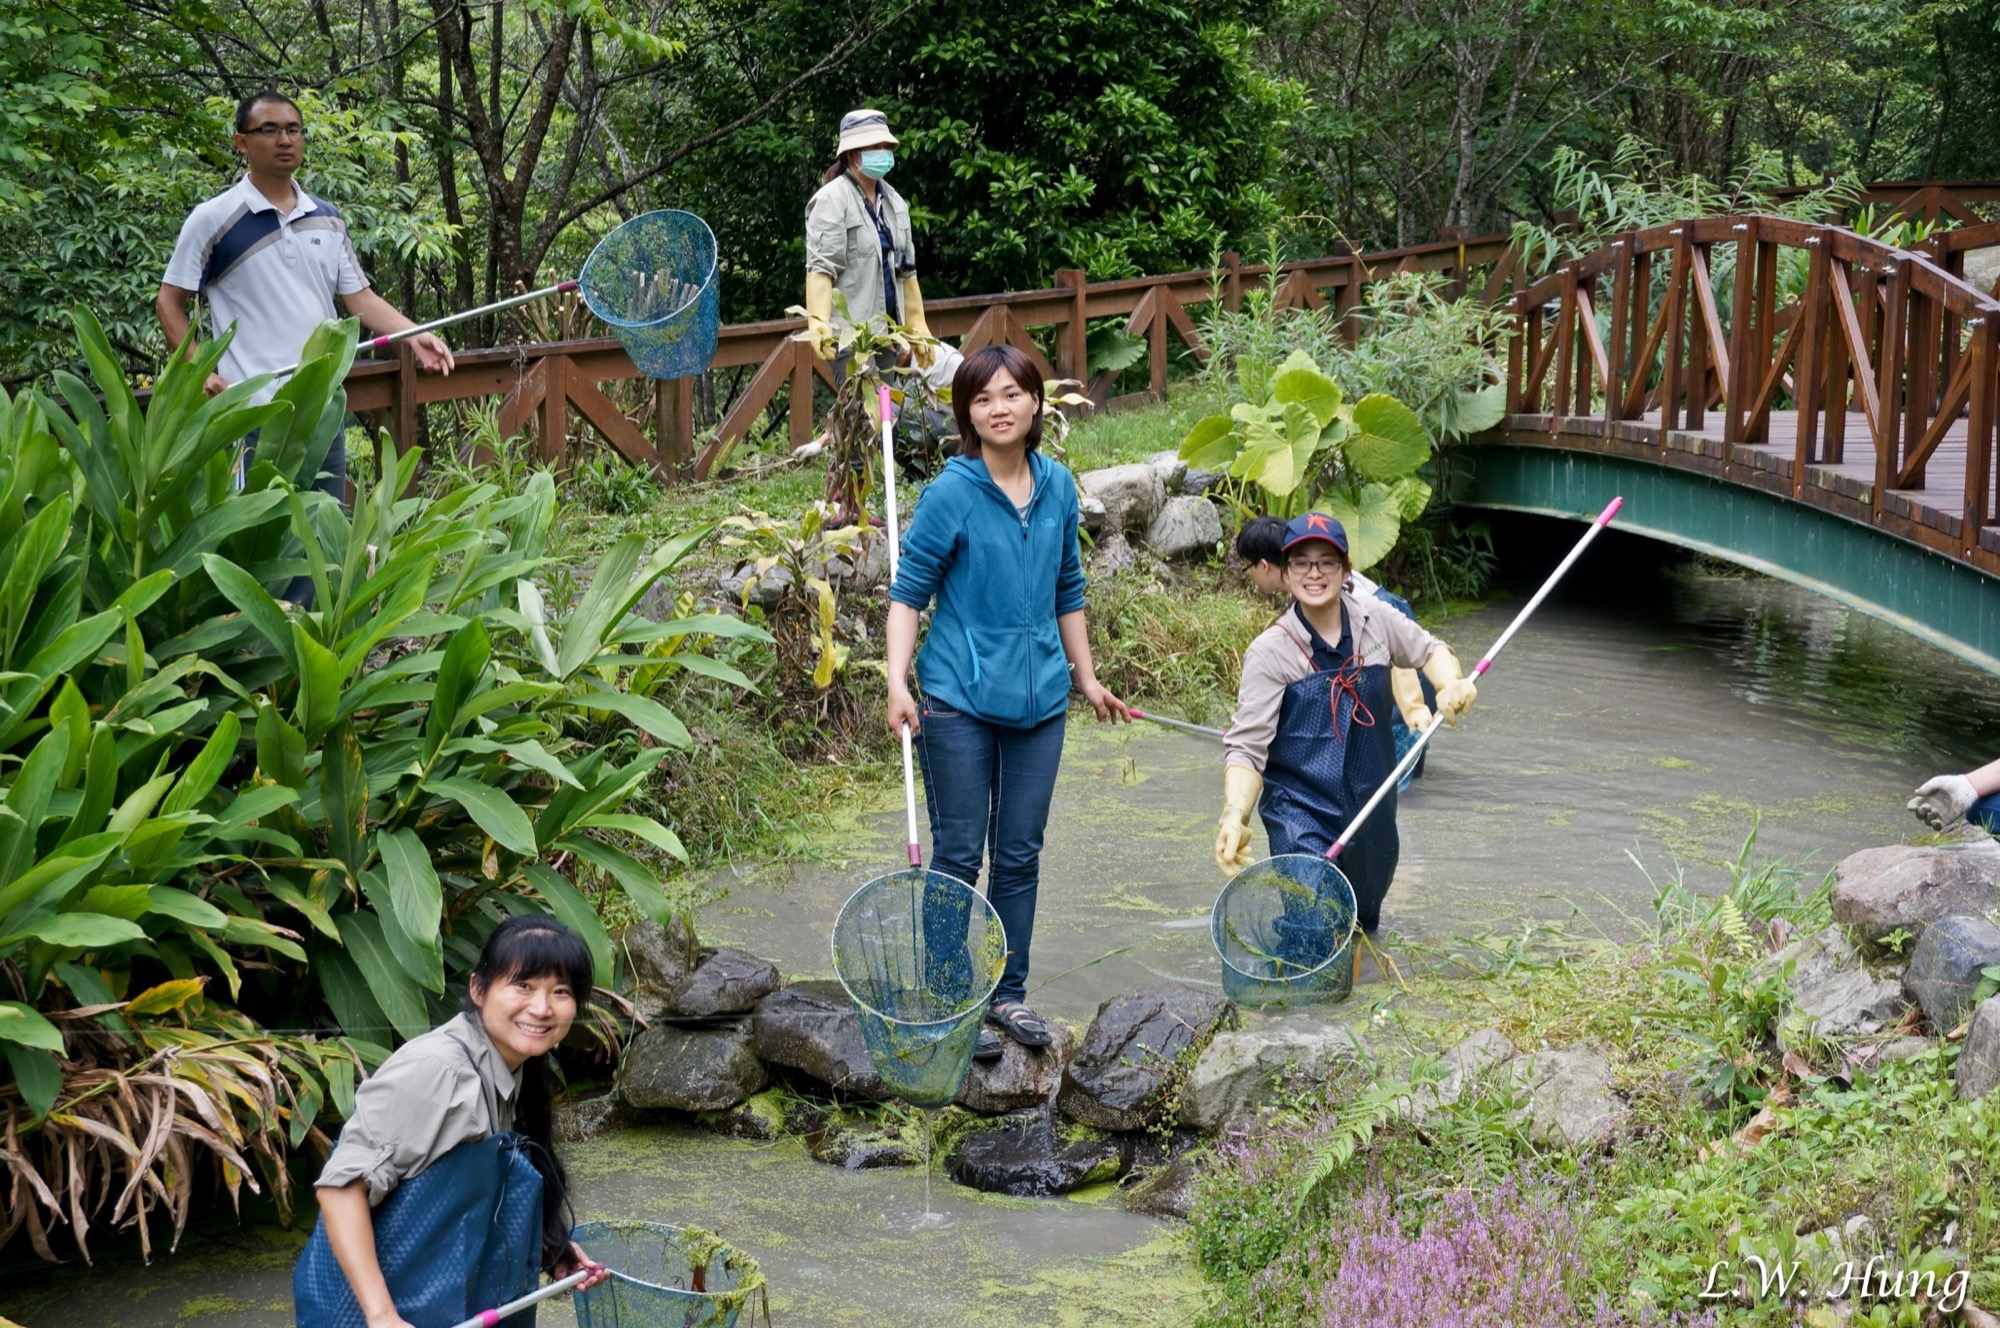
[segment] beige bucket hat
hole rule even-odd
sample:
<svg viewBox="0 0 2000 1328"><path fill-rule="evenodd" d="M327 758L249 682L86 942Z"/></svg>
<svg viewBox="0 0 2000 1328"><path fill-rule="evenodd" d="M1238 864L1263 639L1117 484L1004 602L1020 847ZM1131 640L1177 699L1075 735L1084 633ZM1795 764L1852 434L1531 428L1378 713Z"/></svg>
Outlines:
<svg viewBox="0 0 2000 1328"><path fill-rule="evenodd" d="M840 123L836 155L843 155L852 150L879 147L896 147L900 143L889 130L885 113L878 110L864 108L851 111L844 115Z"/></svg>

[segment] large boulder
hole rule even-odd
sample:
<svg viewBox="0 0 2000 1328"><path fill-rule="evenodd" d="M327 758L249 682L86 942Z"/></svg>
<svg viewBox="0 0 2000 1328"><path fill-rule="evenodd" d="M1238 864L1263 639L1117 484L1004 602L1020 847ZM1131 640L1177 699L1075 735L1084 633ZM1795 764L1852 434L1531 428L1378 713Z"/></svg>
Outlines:
<svg viewBox="0 0 2000 1328"><path fill-rule="evenodd" d="M1969 1099L1983 1097L2000 1085L2000 994L1986 998L1976 1009L1957 1063L1956 1084L1959 1097Z"/></svg>
<svg viewBox="0 0 2000 1328"><path fill-rule="evenodd" d="M925 1161L926 1144L921 1137L913 1138L897 1127L836 1114L806 1136L807 1150L815 1160L850 1171L920 1165Z"/></svg>
<svg viewBox="0 0 2000 1328"><path fill-rule="evenodd" d="M955 1149L948 1163L949 1174L959 1183L986 1192L1028 1197L1054 1197L1085 1185L1118 1179L1127 1162L1121 1141L1061 1124L1047 1106L1003 1117L991 1127L967 1134Z"/></svg>
<svg viewBox="0 0 2000 1328"><path fill-rule="evenodd" d="M1050 1020L1052 1042L1047 1048L1031 1049L1003 1035L1001 1059L985 1063L975 1062L956 1102L977 1113L995 1115L1048 1104L1061 1084L1063 1073L1075 1047L1075 1034L1062 1020Z"/></svg>
<svg viewBox="0 0 2000 1328"><path fill-rule="evenodd" d="M1089 572L1094 577L1108 577L1132 569L1137 563L1137 557L1130 543L1121 532L1108 528L1096 541L1089 562Z"/></svg>
<svg viewBox="0 0 2000 1328"><path fill-rule="evenodd" d="M1131 464L1088 471L1077 478L1083 495L1096 499L1103 504L1106 512L1106 530L1143 535L1160 511L1165 499L1165 487L1159 472L1147 464Z"/></svg>
<svg viewBox="0 0 2000 1328"><path fill-rule="evenodd" d="M1611 1066L1603 1056L1583 1046L1527 1053L1508 1061L1502 1071L1527 1098L1526 1111L1530 1137L1537 1142L1567 1144L1572 1147L1596 1147L1609 1140L1619 1123L1623 1106L1611 1090Z"/></svg>
<svg viewBox="0 0 2000 1328"><path fill-rule="evenodd" d="M1489 1068L1513 1060L1517 1055L1517 1048L1500 1031L1489 1027L1474 1030L1444 1055L1445 1077L1437 1083L1418 1088L1407 1104L1407 1114L1421 1117L1456 1103L1474 1078Z"/></svg>
<svg viewBox="0 0 2000 1328"><path fill-rule="evenodd" d="M883 1100L894 1096L876 1072L862 1039L857 1015L837 982L821 981L801 983L772 993L759 1001L751 1020L756 1054L770 1064L796 1069L847 1096Z"/></svg>
<svg viewBox="0 0 2000 1328"><path fill-rule="evenodd" d="M1146 544L1157 557L1169 560L1181 560L1205 557L1213 554L1223 538L1221 521L1214 505L1204 497L1176 496L1166 500L1159 514L1148 527Z"/></svg>
<svg viewBox="0 0 2000 1328"><path fill-rule="evenodd" d="M1285 1086L1324 1078L1336 1063L1357 1056L1356 1044L1345 1029L1291 1016L1253 1028L1218 1033L1200 1055L1180 1096L1179 1122L1192 1128L1213 1131L1233 1115L1269 1102Z"/></svg>
<svg viewBox="0 0 2000 1328"><path fill-rule="evenodd" d="M556 1142L567 1144L585 1142L640 1123L640 1118L614 1091L596 1097L579 1100L566 1098L555 1107L553 1114L553 1132Z"/></svg>
<svg viewBox="0 0 2000 1328"><path fill-rule="evenodd" d="M1085 495L1079 497L1079 515L1081 528L1093 537L1097 536L1105 527L1108 514L1104 503L1096 498Z"/></svg>
<svg viewBox="0 0 2000 1328"><path fill-rule="evenodd" d="M1130 1211L1156 1217L1186 1220L1192 1211L1196 1188L1208 1154L1190 1151L1148 1173L1125 1193L1125 1206Z"/></svg>
<svg viewBox="0 0 2000 1328"><path fill-rule="evenodd" d="M2000 928L1981 916L1953 915L1934 920L1927 925L1913 953L1903 980L1904 988L1939 1034L1952 1030L1972 1012L1975 993L1982 981L1984 968L2000 966Z"/></svg>
<svg viewBox="0 0 2000 1328"><path fill-rule="evenodd" d="M1805 1035L1828 1039L1850 1039L1878 1033L1899 1018L1905 1006L1899 977L1871 972L1841 926L1835 924L1818 933L1797 939L1753 967L1748 978L1757 983L1790 966L1786 1012L1780 1026L1779 1041L1788 1048Z"/></svg>
<svg viewBox="0 0 2000 1328"><path fill-rule="evenodd" d="M1193 1067L1183 1063L1183 1053L1192 1047L1200 1051L1231 1013L1231 1006L1220 995L1199 991L1176 982L1106 999L1065 1073L1057 1104L1066 1116L1109 1130L1132 1130L1146 1127L1167 1105L1170 1088Z"/></svg>
<svg viewBox="0 0 2000 1328"><path fill-rule="evenodd" d="M626 928L619 936L619 944L627 958L633 984L630 996L637 1015L648 1023L672 1015L672 994L688 977L700 957L693 938L678 918L669 927L648 919Z"/></svg>
<svg viewBox="0 0 2000 1328"><path fill-rule="evenodd" d="M1175 450L1163 450L1148 456L1146 464L1159 475L1166 493L1173 494L1181 491L1181 486L1187 473L1187 466Z"/></svg>
<svg viewBox="0 0 2000 1328"><path fill-rule="evenodd" d="M762 998L784 985L777 968L769 962L741 950L725 947L703 951L698 966L673 988L668 998L673 1013L685 1017L707 1017L751 1012Z"/></svg>
<svg viewBox="0 0 2000 1328"><path fill-rule="evenodd" d="M1862 850L1848 856L1836 868L1831 903L1834 920L1855 930L1873 944L1900 930L1916 937L1930 921L1956 914L1983 915L2000 907L2000 842L1981 840L1942 846L1888 846Z"/></svg>
<svg viewBox="0 0 2000 1328"><path fill-rule="evenodd" d="M734 1106L768 1085L768 1074L755 1052L750 1030L738 1024L715 1027L655 1026L638 1035L624 1055L619 1078L620 1095L632 1107L693 1112L715 1111Z"/></svg>

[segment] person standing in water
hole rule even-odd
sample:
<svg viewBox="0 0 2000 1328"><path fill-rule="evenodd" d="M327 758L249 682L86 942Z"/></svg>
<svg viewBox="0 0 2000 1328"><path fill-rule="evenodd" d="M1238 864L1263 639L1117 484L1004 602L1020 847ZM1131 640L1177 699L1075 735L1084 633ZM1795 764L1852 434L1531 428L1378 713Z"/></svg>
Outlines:
<svg viewBox="0 0 2000 1328"><path fill-rule="evenodd" d="M1292 606L1252 642L1244 657L1238 706L1225 740L1225 803L1214 845L1217 867L1231 874L1251 865L1249 815L1260 812L1273 854L1325 853L1395 766L1394 741L1388 722L1391 668L1420 668L1437 688L1439 711L1454 725L1477 695L1449 648L1411 619L1347 588L1350 573L1346 532L1339 521L1322 513L1310 513L1290 520L1281 549ZM1354 887L1360 926L1374 932L1399 855L1393 791L1344 852L1339 864ZM1428 725L1429 712L1414 717Z"/></svg>
<svg viewBox="0 0 2000 1328"><path fill-rule="evenodd" d="M987 1020L1024 1046L1039 1049L1052 1041L1048 1024L1025 1004L1042 850L1061 754L1071 682L1101 721L1130 721L1126 705L1097 680L1087 636L1077 493L1071 472L1040 454L1044 404L1041 384L1027 355L1010 345L992 345L966 355L951 385L962 450L922 492L904 540L887 623L888 727L895 733L908 726L917 739L933 845L932 869L976 887L983 860L990 865L987 894L1004 927L1008 952ZM907 685L921 612L937 605L918 663L921 699ZM1000 1054L999 1040L983 1028L978 1057Z"/></svg>

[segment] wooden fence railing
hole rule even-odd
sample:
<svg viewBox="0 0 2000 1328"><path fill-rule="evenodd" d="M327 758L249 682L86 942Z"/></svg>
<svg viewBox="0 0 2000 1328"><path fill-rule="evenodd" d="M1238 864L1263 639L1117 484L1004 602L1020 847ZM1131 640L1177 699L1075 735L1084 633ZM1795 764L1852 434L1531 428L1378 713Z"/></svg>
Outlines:
<svg viewBox="0 0 2000 1328"><path fill-rule="evenodd" d="M793 446L814 435L813 383L832 383L828 368L792 336L804 326L794 319L724 326L710 371L755 370L720 412L714 437L696 451L693 380L650 382L652 437L611 400L602 384L642 377L615 339L601 338L464 351L448 378L421 373L406 348L396 360L356 362L347 379L350 409L370 415L405 448L416 436L420 406L500 396L500 436L522 433L532 421L544 459L565 461L572 411L629 461L650 469L663 481L708 478L718 458L751 432L787 388L786 421ZM1093 398L1112 411L1161 396L1166 386L1170 335L1202 361L1208 354L1190 312L1219 298L1226 308L1239 309L1245 290L1272 277L1268 265L1246 265L1229 253L1215 270L1092 283L1081 270L1061 270L1052 289L936 300L926 306L931 330L969 350L984 344L1012 343L1027 352L1047 378L1087 378L1087 327L1092 320L1123 317L1127 333L1147 340L1147 388L1111 398L1112 376L1101 374L1087 385ZM1439 273L1457 290L1479 290L1489 302L1505 298L1519 278L1517 257L1504 235L1284 263L1278 273L1278 301L1283 307L1328 308L1343 316L1358 306L1364 284L1395 273Z"/></svg>
<svg viewBox="0 0 2000 1328"><path fill-rule="evenodd" d="M1686 221L1624 235L1516 292L1508 369L1510 428L1601 437L1606 448L1704 452L1725 476L1789 485L1790 496L1892 529L1948 555L2000 572L2000 530L1996 530L1995 437L2000 398L2000 299L1965 280L1966 253L2000 244L2000 222L1943 232L1909 251L1891 248L1844 229L1759 215Z"/></svg>

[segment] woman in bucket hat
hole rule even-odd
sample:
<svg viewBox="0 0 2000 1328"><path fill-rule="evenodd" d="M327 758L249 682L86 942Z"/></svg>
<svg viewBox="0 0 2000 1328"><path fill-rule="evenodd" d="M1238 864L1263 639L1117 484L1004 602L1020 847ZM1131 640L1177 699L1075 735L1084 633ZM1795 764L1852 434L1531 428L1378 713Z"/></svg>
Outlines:
<svg viewBox="0 0 2000 1328"><path fill-rule="evenodd" d="M1244 657L1237 709L1225 740L1225 802L1214 849L1218 868L1231 873L1251 865L1249 815L1260 812L1273 854L1325 853L1396 765L1391 668L1418 668L1436 686L1438 710L1454 725L1477 695L1448 646L1385 603L1346 588L1350 570L1347 535L1338 519L1309 512L1288 522L1282 546L1284 581L1294 603L1251 644ZM1393 793L1350 843L1339 864L1354 887L1360 925L1372 933L1399 857ZM1429 725L1430 713L1420 704L1403 714L1415 729Z"/></svg>
<svg viewBox="0 0 2000 1328"><path fill-rule="evenodd" d="M856 324L884 315L928 338L907 202L885 179L893 168L898 142L881 111L860 108L842 117L834 162L827 168L823 184L807 205L805 306L812 329L824 334L834 322L833 294L838 290L845 301L845 319Z"/></svg>

